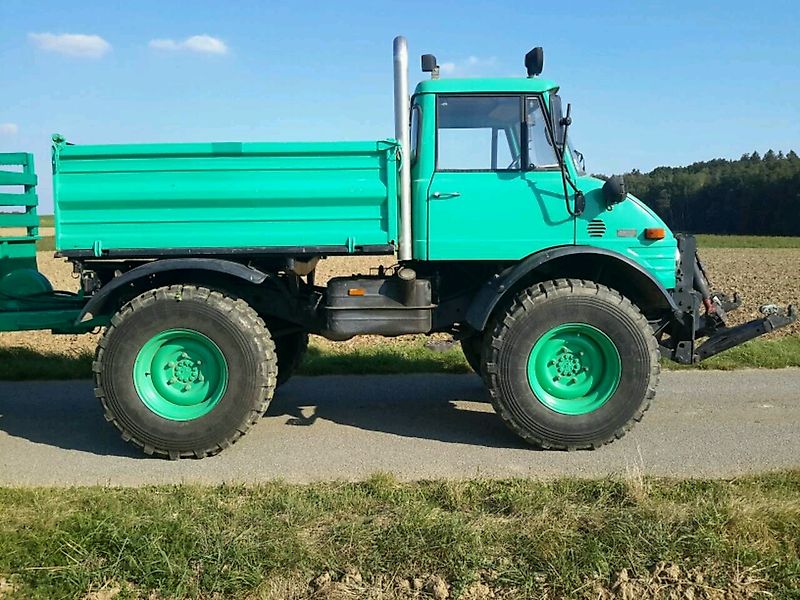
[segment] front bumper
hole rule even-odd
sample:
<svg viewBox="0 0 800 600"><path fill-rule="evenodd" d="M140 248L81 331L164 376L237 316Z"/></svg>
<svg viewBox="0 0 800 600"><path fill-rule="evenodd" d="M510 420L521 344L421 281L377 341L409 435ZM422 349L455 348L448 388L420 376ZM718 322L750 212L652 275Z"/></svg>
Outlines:
<svg viewBox="0 0 800 600"><path fill-rule="evenodd" d="M711 292L705 272L697 256L695 237L686 235L678 235L679 262L676 275L676 285L673 295L675 308L672 320L659 330L658 335L662 356L683 364L694 364L748 341L794 322L797 318L797 309L792 304L785 310L773 305L761 306L763 317L734 327L727 327L727 313L739 308L742 299L736 293L731 300L723 294Z"/></svg>

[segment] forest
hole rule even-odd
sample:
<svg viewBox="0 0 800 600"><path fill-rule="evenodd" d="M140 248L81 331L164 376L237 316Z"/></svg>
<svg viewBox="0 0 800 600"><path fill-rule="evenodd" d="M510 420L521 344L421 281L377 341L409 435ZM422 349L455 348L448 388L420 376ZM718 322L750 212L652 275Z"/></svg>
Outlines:
<svg viewBox="0 0 800 600"><path fill-rule="evenodd" d="M793 150L785 154L770 150L762 156L755 152L735 160L717 159L695 163L684 167L659 167L646 173L635 170L624 175L627 189L654 209L674 231L697 233L765 235L776 236L800 236L800 158Z"/></svg>

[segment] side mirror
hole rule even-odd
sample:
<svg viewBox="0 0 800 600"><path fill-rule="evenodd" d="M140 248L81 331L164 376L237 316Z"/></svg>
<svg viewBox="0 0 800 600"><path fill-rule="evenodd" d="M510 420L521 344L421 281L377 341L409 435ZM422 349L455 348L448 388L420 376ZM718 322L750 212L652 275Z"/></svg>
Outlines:
<svg viewBox="0 0 800 600"><path fill-rule="evenodd" d="M432 54L426 54L421 56L421 70L424 72L433 72L438 66L436 57Z"/></svg>
<svg viewBox="0 0 800 600"><path fill-rule="evenodd" d="M609 208L616 204L623 202L627 197L624 179L622 176L613 176L608 178L603 186L602 191L608 208Z"/></svg>
<svg viewBox="0 0 800 600"><path fill-rule="evenodd" d="M543 67L543 47L537 47L526 53L524 61L528 77L535 77L541 74Z"/></svg>

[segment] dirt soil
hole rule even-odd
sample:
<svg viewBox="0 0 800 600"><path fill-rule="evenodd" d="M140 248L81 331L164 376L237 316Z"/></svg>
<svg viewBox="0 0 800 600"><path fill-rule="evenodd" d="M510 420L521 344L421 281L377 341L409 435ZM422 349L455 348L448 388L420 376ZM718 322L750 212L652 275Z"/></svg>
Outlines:
<svg viewBox="0 0 800 600"><path fill-rule="evenodd" d="M731 324L735 325L757 317L759 305L770 303L785 306L790 303L800 304L800 249L707 249L702 252L702 258L710 277L713 289L731 293L737 291L744 297L741 309L731 315ZM65 354L88 351L93 352L99 336L95 334L54 336L46 332L0 333L0 347L20 347ZM391 257L334 257L321 261L317 274L317 283L324 284L333 276L367 273L381 265L390 266L395 262ZM70 263L62 259L55 259L49 251L38 254L39 267L57 289L75 291L78 287L78 280L72 273ZM407 336L386 339L375 336L364 336L336 344L353 347L368 346L376 343L389 344L405 341ZM791 334L800 334L800 321L769 336L776 337ZM324 346L332 343L318 337L314 343Z"/></svg>
<svg viewBox="0 0 800 600"><path fill-rule="evenodd" d="M13 237L20 236L18 237L23 237L27 235L27 228L21 227L2 228L2 236ZM39 227L39 237L52 237L55 235L55 231L53 227Z"/></svg>

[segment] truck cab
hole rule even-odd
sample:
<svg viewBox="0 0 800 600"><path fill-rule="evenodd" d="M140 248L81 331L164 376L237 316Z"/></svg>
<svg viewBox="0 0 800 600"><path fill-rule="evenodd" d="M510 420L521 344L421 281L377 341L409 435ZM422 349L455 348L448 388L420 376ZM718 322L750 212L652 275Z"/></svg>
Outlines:
<svg viewBox="0 0 800 600"><path fill-rule="evenodd" d="M543 250L568 245L585 245L605 249L630 258L652 273L665 290L675 288L676 239L655 212L629 194L624 202L609 203L603 191L605 181L589 175L568 146L558 149L556 136L563 118L557 84L550 80L532 77L495 79L433 79L419 83L412 98L410 145L414 259L435 261L466 260L518 261ZM572 181L583 196L583 206L575 207L574 191L563 180Z"/></svg>

